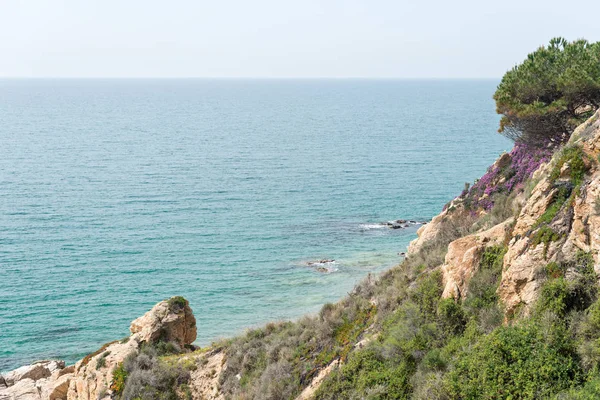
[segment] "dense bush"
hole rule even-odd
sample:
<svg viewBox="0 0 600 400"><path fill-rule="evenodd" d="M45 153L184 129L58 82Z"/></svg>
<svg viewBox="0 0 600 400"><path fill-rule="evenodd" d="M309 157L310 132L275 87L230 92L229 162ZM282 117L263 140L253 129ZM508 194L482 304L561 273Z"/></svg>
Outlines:
<svg viewBox="0 0 600 400"><path fill-rule="evenodd" d="M545 335L542 329L534 323L526 323L517 325L498 328L490 334L483 336L472 348L468 348L459 354L453 369L448 375L448 385L451 398L487 399L504 398L536 399L546 397L579 382L581 378L581 371L577 363L574 343L564 334Z"/></svg>
<svg viewBox="0 0 600 400"><path fill-rule="evenodd" d="M498 114L502 114L499 131L509 138L542 147L552 144L556 145L567 140L574 128L590 116L600 105L600 44L580 40L569 42L562 38L556 38L551 40L548 46L542 47L530 54L524 62L516 66L505 74L494 95Z"/></svg>
<svg viewBox="0 0 600 400"><path fill-rule="evenodd" d="M400 357L395 359L386 356L381 347L372 346L364 350L353 353L346 364L341 368L333 371L318 392L316 398L322 400L353 399L375 398L380 399L408 399L411 391L409 379L413 372L415 365Z"/></svg>
<svg viewBox="0 0 600 400"><path fill-rule="evenodd" d="M469 282L467 295L463 303L463 306L469 316L477 322L479 329L483 332L488 332L492 330L500 324L502 320L502 312L499 306L497 291L501 276L506 247L502 246L490 246L485 249L481 257L479 269L473 276Z"/></svg>
<svg viewBox="0 0 600 400"><path fill-rule="evenodd" d="M143 399L148 400L177 400L183 398L192 398L187 385L190 378L190 370L196 368L194 363L183 364L178 362L171 363L165 360L163 356L168 355L163 350L169 346L159 345L144 345L138 354L133 354L126 358L124 362L113 371L113 383L111 387L115 394L117 399L126 400Z"/></svg>

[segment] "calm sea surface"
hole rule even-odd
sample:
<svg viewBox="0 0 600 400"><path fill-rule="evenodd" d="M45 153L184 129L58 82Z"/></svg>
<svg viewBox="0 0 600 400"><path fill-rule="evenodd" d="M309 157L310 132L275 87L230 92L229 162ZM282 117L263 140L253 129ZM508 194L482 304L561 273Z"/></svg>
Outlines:
<svg viewBox="0 0 600 400"><path fill-rule="evenodd" d="M510 143L495 132L498 121L491 98L497 81L275 80L0 80L0 370L7 370L38 359L56 357L72 362L106 342L127 335L130 322L160 300L179 294L189 299L198 321L198 345L271 320L292 318L318 310L323 303L340 299L360 278L396 264L417 229L393 230L382 228L375 223L393 219L428 220L462 189L464 182L477 178ZM306 266L308 260L335 258L328 274Z"/></svg>

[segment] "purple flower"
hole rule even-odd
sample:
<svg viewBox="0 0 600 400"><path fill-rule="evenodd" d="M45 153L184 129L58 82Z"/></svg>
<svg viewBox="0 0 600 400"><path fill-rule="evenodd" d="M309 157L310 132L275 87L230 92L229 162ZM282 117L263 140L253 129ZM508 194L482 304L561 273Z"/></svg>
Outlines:
<svg viewBox="0 0 600 400"><path fill-rule="evenodd" d="M552 153L552 149L542 149L530 146L524 143L517 142L509 154L510 158L509 164L502 168L492 165L480 179L475 182L468 192L464 191L461 195L462 198L470 197L470 206L473 210L482 209L489 211L493 206L493 195L502 192L510 193L516 190L522 190L524 186L524 182L531 177L541 164L547 162L550 158Z"/></svg>

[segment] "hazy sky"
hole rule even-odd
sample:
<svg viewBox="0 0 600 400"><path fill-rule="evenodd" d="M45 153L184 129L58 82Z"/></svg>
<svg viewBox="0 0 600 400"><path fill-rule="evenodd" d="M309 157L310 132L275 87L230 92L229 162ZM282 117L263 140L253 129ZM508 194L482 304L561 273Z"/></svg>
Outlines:
<svg viewBox="0 0 600 400"><path fill-rule="evenodd" d="M539 0L380 0L294 0L217 0L213 1L191 0L0 0L0 76L9 77L391 77L407 78L418 77L499 77L528 53L555 36L563 36L569 39L584 37L591 41L600 41L600 0L567 1Z"/></svg>

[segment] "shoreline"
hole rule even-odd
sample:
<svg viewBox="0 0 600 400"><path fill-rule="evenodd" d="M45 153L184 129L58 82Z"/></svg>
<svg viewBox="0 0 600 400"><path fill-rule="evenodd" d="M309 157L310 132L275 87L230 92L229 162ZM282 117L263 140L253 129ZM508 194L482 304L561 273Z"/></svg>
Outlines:
<svg viewBox="0 0 600 400"><path fill-rule="evenodd" d="M378 251L370 254L372 260L378 260L381 264L371 266L372 262L366 261L360 257L354 258L343 258L336 260L324 260L335 262L330 264L335 266L335 271L324 271L318 269L324 267L318 262L322 259L301 261L296 263L290 263L294 268L311 270L319 276L349 272L348 268L355 271L350 275L355 275L357 270L368 268L370 270L361 272L360 277L350 278L355 283L348 285L350 291L362 280L371 275L378 275L395 266L403 260L402 252L390 253L382 253ZM365 230L389 230L389 234L394 234L402 230L415 229L409 241L416 237L416 229L426 224L426 221L406 220L393 220L376 223L367 223L359 225L378 226ZM0 370L0 376L18 368L49 359L57 359L71 364L85 356L88 352L54 355L47 353L13 365L7 369ZM226 334L215 336L198 344L203 347L209 346L217 341L227 338L238 336L250 329L254 329L274 321L273 317L259 320L255 322L230 331ZM276 320L294 321L307 315L311 315L320 309L328 301L310 306L313 310L303 308L303 310L288 317ZM90 351L102 343L102 339L90 347ZM331 300L335 302L340 301L346 294ZM405 226L392 226L398 223ZM104 340L110 340L112 336Z"/></svg>

